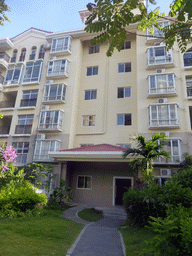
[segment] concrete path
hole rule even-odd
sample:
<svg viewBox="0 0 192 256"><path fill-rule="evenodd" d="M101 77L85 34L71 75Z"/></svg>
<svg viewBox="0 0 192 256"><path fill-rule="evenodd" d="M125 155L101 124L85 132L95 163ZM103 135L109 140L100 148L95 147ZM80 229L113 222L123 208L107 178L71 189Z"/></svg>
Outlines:
<svg viewBox="0 0 192 256"><path fill-rule="evenodd" d="M125 256L125 250L122 237L120 233L117 229L119 226L123 224L126 219L126 214L125 210L121 207L99 207L92 205L93 206L87 205L82 205L75 207L71 208L63 213L64 217L86 225L68 252L66 256ZM85 221L79 218L77 214L79 210L80 211L85 208L90 208L94 207L95 209L102 210L104 214L104 218L96 222L91 222Z"/></svg>

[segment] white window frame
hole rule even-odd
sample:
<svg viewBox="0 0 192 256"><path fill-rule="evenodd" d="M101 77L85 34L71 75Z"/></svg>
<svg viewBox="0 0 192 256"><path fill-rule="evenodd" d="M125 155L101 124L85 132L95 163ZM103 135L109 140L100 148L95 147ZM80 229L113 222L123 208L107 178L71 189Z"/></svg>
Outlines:
<svg viewBox="0 0 192 256"><path fill-rule="evenodd" d="M43 102L54 102L61 101L65 102L66 88L66 84L62 83L55 83L51 84L45 85L44 89ZM56 96L52 96L50 95L51 87L53 86L57 86L56 92ZM60 85L62 86L61 93L60 95L58 93ZM46 96L46 89L48 86L48 96ZM48 99L52 97L55 97L55 99L49 100L51 99ZM59 98L60 97L60 100Z"/></svg>
<svg viewBox="0 0 192 256"><path fill-rule="evenodd" d="M82 118L82 126L85 127L90 127L95 126L95 115L83 115ZM89 125L84 125L84 122L87 122L88 124ZM93 120L90 119L93 117ZM93 125L90 124L94 123L93 124Z"/></svg>
<svg viewBox="0 0 192 256"><path fill-rule="evenodd" d="M30 143L28 142L14 142L13 141L12 145L16 144L18 146L15 147L16 151L16 154L21 157L21 161L17 162L18 156L15 160L17 164L18 164L22 163L20 164L22 165L26 164L27 160L27 156L29 149L29 147ZM20 148L19 146L18 148L19 144L20 143L22 143L22 147ZM28 143L28 148L26 147L25 146L26 143ZM23 160L24 157L26 161L23 162L22 160ZM27 153L24 153L25 150L27 150ZM22 151L18 153L17 151Z"/></svg>
<svg viewBox="0 0 192 256"><path fill-rule="evenodd" d="M18 65L10 65L7 70L5 75L4 84L5 86L12 85L18 85L20 82L22 72L23 68L23 65L16 64ZM19 78L17 80L13 80L15 72L15 71L17 67L20 67L20 71ZM7 81L6 80L8 73L10 70L14 70L12 75L12 79ZM15 81L17 82L14 82Z"/></svg>
<svg viewBox="0 0 192 256"><path fill-rule="evenodd" d="M52 161L55 159L51 157L48 154L48 152L56 152L60 150L61 142L58 140L50 140L46 139L44 140L37 140L35 144L35 147L33 159L35 161ZM48 144L48 147L45 147L43 148L49 148L46 151L46 153L42 154L43 146L43 143L47 143L46 144L45 146ZM51 150L51 146L53 142L54 144L54 150ZM39 154L37 154L37 150L39 146Z"/></svg>
<svg viewBox="0 0 192 256"><path fill-rule="evenodd" d="M149 127L172 127L176 126L176 128L179 124L178 115L178 107L177 103L168 103L166 104L153 104L149 106ZM167 112L169 119L164 120L159 118L159 107L161 107L162 106L168 106L168 112ZM171 118L171 115L170 106L173 105L175 106L175 114L176 118ZM156 107L156 114L157 118L152 119L152 107ZM163 121L168 121L168 124L161 124L159 123ZM156 122L157 124L158 125L154 125L153 122ZM176 124L172 124L173 120Z"/></svg>
<svg viewBox="0 0 192 256"><path fill-rule="evenodd" d="M28 62L26 65L23 78L22 84L30 84L39 83L41 76L41 74L43 62L39 62L41 61L37 62ZM38 63L39 65L39 72L38 76L34 78L32 77L35 66L37 66ZM32 67L31 73L30 74L30 78L25 78L26 75L26 71L28 67ZM27 80L29 81L24 81Z"/></svg>
<svg viewBox="0 0 192 256"><path fill-rule="evenodd" d="M157 74L149 75L148 78L148 94L151 95L155 94L172 93L176 93L175 77L174 73L159 73L161 74ZM160 76L166 76L166 87L157 87L157 77L159 77ZM155 77L155 87L153 88L151 88L151 78L154 77ZM169 75L172 75L173 82L173 86L168 85L170 84L168 79Z"/></svg>
<svg viewBox="0 0 192 256"><path fill-rule="evenodd" d="M49 61L48 65L47 74L48 78L50 76L57 76L64 75L68 76L69 66L69 60L67 59L60 59L58 60L53 60ZM54 70L54 67L57 62L60 62L59 68L58 70ZM66 61L65 62L63 65L62 61Z"/></svg>
<svg viewBox="0 0 192 256"><path fill-rule="evenodd" d="M72 38L69 36L61 38L56 38L52 40L51 50L50 53L64 52L67 51L71 52ZM59 48L58 44L59 40L63 40L62 44L62 48L61 45ZM54 42L56 42L55 47L52 46L54 46ZM67 42L67 46L66 44L65 41L66 43L66 39L68 40Z"/></svg>
<svg viewBox="0 0 192 256"><path fill-rule="evenodd" d="M39 124L38 129L41 130L60 130L61 132L62 128L63 115L63 111L61 110L49 110L45 111L41 111L40 113ZM51 120L50 117L49 118L49 122L45 122L48 120L47 116L49 112L54 112L54 114L51 118L52 118ZM54 121L56 112L58 112L58 116L57 121L55 124ZM41 121L42 119L42 123Z"/></svg>
<svg viewBox="0 0 192 256"><path fill-rule="evenodd" d="M131 98L132 94L131 96L131 87L118 87L117 90L117 97L118 99L127 98ZM123 89L123 97L118 97L119 93L119 89ZM126 89L129 89L130 91L130 96L126 96Z"/></svg>
<svg viewBox="0 0 192 256"><path fill-rule="evenodd" d="M92 189L92 176L88 175L78 175L77 178L76 189L90 190ZM79 177L84 177L84 187L83 188L79 188L78 185L78 181ZM90 188L86 188L85 185L85 178L87 177L91 178L91 182L90 183L91 187Z"/></svg>
<svg viewBox="0 0 192 256"><path fill-rule="evenodd" d="M166 50L166 46L162 45L158 46L153 46L148 48L147 51L147 62L148 66L157 65L168 64L173 63L173 60L172 49L169 49L169 51ZM155 52L156 54L156 49L158 49L159 48L163 48L164 50L164 55L162 56L154 56L156 55Z"/></svg>
<svg viewBox="0 0 192 256"><path fill-rule="evenodd" d="M98 66L93 66L91 67L87 67L87 69L86 76L90 76L98 75ZM93 71L94 68L97 68L97 74L94 74ZM89 75L88 74L88 69L91 69L91 74Z"/></svg>
<svg viewBox="0 0 192 256"><path fill-rule="evenodd" d="M117 114L117 126L127 126L131 126L132 124L132 114L131 113L128 113L124 114ZM127 124L127 125L125 123L125 115L130 115L131 119L131 124ZM118 118L119 116L123 116L123 124L118 124Z"/></svg>
<svg viewBox="0 0 192 256"><path fill-rule="evenodd" d="M124 63L118 63L118 73L127 73L132 72L131 62L128 62ZM130 70L128 71L126 71L126 67L127 63L129 67L130 65ZM123 71L120 71L120 66L122 66L123 64Z"/></svg>
<svg viewBox="0 0 192 256"><path fill-rule="evenodd" d="M97 90L96 89L94 90L85 90L84 96L84 100L96 100L97 98ZM93 98L93 94L92 96L93 92L96 92L96 98ZM86 99L86 93L89 93L89 98Z"/></svg>

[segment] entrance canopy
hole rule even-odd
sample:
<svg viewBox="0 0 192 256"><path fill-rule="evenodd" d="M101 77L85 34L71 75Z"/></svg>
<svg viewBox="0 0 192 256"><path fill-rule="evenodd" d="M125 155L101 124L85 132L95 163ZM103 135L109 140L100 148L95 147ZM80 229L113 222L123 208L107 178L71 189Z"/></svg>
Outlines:
<svg viewBox="0 0 192 256"><path fill-rule="evenodd" d="M127 156L124 160L123 156L123 152L127 149L125 148L108 144L99 144L97 145L93 145L75 148L57 151L58 152L49 152L49 155L54 158L58 161L89 161L110 162L129 162L131 158L132 159L136 157L134 156ZM141 156L137 156L138 159Z"/></svg>

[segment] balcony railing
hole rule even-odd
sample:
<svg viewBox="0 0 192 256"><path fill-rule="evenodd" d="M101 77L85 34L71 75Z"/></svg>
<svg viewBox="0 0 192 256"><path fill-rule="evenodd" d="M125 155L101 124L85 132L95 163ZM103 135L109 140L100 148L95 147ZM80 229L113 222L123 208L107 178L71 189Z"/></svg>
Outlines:
<svg viewBox="0 0 192 256"><path fill-rule="evenodd" d="M15 101L1 101L0 104L0 109L5 108L14 108L15 104Z"/></svg>
<svg viewBox="0 0 192 256"><path fill-rule="evenodd" d="M16 125L15 134L31 134L31 131L32 125Z"/></svg>
<svg viewBox="0 0 192 256"><path fill-rule="evenodd" d="M37 99L22 99L21 102L20 107L27 107L36 106L36 103Z"/></svg>
<svg viewBox="0 0 192 256"><path fill-rule="evenodd" d="M62 125L57 123L47 123L45 124L39 124L39 125L38 129L41 130L53 130L57 131L58 130L62 130Z"/></svg>
<svg viewBox="0 0 192 256"><path fill-rule="evenodd" d="M8 64L10 57L7 53L4 52L0 52L0 59L4 59Z"/></svg>
<svg viewBox="0 0 192 256"><path fill-rule="evenodd" d="M9 135L10 127L9 125L5 126L1 126L0 129L0 135Z"/></svg>
<svg viewBox="0 0 192 256"><path fill-rule="evenodd" d="M175 87L163 87L165 88L161 87L163 88L150 88L149 93L150 94L165 94L172 93L176 93Z"/></svg>

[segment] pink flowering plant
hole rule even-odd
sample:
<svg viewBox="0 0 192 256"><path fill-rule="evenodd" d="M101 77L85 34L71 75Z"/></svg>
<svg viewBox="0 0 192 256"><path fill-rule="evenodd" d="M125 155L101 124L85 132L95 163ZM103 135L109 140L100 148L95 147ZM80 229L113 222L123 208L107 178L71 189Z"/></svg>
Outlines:
<svg viewBox="0 0 192 256"><path fill-rule="evenodd" d="M15 160L17 156L16 153L16 149L12 148L12 146L6 146L6 148L3 144L0 148L0 164L1 162L0 169L0 188L4 186L12 180L22 180L23 178L23 174L22 176L23 171L21 171L17 172L17 169L14 164Z"/></svg>

